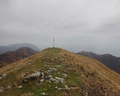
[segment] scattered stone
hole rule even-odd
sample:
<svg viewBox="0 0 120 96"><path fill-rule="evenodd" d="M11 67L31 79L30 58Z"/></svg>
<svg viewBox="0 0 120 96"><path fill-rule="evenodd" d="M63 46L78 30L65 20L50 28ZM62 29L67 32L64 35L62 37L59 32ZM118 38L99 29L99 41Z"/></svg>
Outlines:
<svg viewBox="0 0 120 96"><path fill-rule="evenodd" d="M58 90L65 90L65 88L58 88Z"/></svg>
<svg viewBox="0 0 120 96"><path fill-rule="evenodd" d="M85 91L84 96L88 96L88 92L86 92ZM105 96L107 96L106 94Z"/></svg>
<svg viewBox="0 0 120 96"><path fill-rule="evenodd" d="M24 79L29 80L34 80L40 76L41 74L41 73L37 71L38 72L30 74L25 77L24 78Z"/></svg>
<svg viewBox="0 0 120 96"><path fill-rule="evenodd" d="M26 64L23 65L26 66Z"/></svg>
<svg viewBox="0 0 120 96"><path fill-rule="evenodd" d="M47 71L49 74L53 72L52 70L47 70Z"/></svg>
<svg viewBox="0 0 120 96"><path fill-rule="evenodd" d="M68 90L69 90L69 88L66 84L65 86L65 89Z"/></svg>
<svg viewBox="0 0 120 96"><path fill-rule="evenodd" d="M49 67L49 65L44 65L44 67Z"/></svg>
<svg viewBox="0 0 120 96"><path fill-rule="evenodd" d="M51 78L50 77L50 81L55 82L56 80L57 79Z"/></svg>
<svg viewBox="0 0 120 96"><path fill-rule="evenodd" d="M42 78L44 78L44 72L42 72Z"/></svg>
<svg viewBox="0 0 120 96"><path fill-rule="evenodd" d="M62 83L64 83L64 79L59 77L56 77L54 78L58 80Z"/></svg>
<svg viewBox="0 0 120 96"><path fill-rule="evenodd" d="M65 79L67 76L67 74L61 74L64 75Z"/></svg>
<svg viewBox="0 0 120 96"><path fill-rule="evenodd" d="M51 59L54 60L54 58Z"/></svg>
<svg viewBox="0 0 120 96"><path fill-rule="evenodd" d="M1 86L1 89L3 89L5 88Z"/></svg>
<svg viewBox="0 0 120 96"><path fill-rule="evenodd" d="M20 89L23 87L21 86L17 87Z"/></svg>
<svg viewBox="0 0 120 96"><path fill-rule="evenodd" d="M62 67L61 65L56 65L58 66L54 66L57 68Z"/></svg>
<svg viewBox="0 0 120 96"><path fill-rule="evenodd" d="M46 95L43 91L43 93L40 94L44 96Z"/></svg>
<svg viewBox="0 0 120 96"><path fill-rule="evenodd" d="M58 89L58 86L56 86L55 89Z"/></svg>
<svg viewBox="0 0 120 96"><path fill-rule="evenodd" d="M2 74L2 78L6 78L7 75L6 74Z"/></svg>
<svg viewBox="0 0 120 96"><path fill-rule="evenodd" d="M50 78L52 78L52 75L49 75Z"/></svg>
<svg viewBox="0 0 120 96"><path fill-rule="evenodd" d="M4 91L3 89L0 89L0 93Z"/></svg>
<svg viewBox="0 0 120 96"><path fill-rule="evenodd" d="M54 83L57 84L61 82L57 80L56 79Z"/></svg>
<svg viewBox="0 0 120 96"><path fill-rule="evenodd" d="M0 80L2 80L2 77L0 77Z"/></svg>
<svg viewBox="0 0 120 96"><path fill-rule="evenodd" d="M7 89L10 89L11 87L12 86L8 86Z"/></svg>
<svg viewBox="0 0 120 96"><path fill-rule="evenodd" d="M57 69L55 68L48 68L51 70L57 71Z"/></svg>
<svg viewBox="0 0 120 96"><path fill-rule="evenodd" d="M25 75L27 75L25 73L23 74L19 77L24 78Z"/></svg>
<svg viewBox="0 0 120 96"><path fill-rule="evenodd" d="M41 83L44 82L44 79L41 79L40 81Z"/></svg>

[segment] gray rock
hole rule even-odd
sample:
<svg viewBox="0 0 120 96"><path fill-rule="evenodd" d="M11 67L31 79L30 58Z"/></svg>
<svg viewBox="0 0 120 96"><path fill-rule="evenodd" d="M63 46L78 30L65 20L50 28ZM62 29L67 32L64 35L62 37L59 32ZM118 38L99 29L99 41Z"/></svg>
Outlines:
<svg viewBox="0 0 120 96"><path fill-rule="evenodd" d="M6 78L7 75L6 74L2 74L2 78Z"/></svg>
<svg viewBox="0 0 120 96"><path fill-rule="evenodd" d="M41 83L44 82L44 79L41 79L40 81Z"/></svg>
<svg viewBox="0 0 120 96"><path fill-rule="evenodd" d="M46 95L43 91L43 93L40 94L44 96Z"/></svg>
<svg viewBox="0 0 120 96"><path fill-rule="evenodd" d="M47 70L48 74L52 73L54 71L50 70Z"/></svg>
<svg viewBox="0 0 120 96"><path fill-rule="evenodd" d="M57 69L55 68L48 68L51 70L57 71Z"/></svg>
<svg viewBox="0 0 120 96"><path fill-rule="evenodd" d="M58 88L58 90L65 90L65 88Z"/></svg>
<svg viewBox="0 0 120 96"><path fill-rule="evenodd" d="M50 81L55 82L56 80L57 79L51 78L50 77Z"/></svg>
<svg viewBox="0 0 120 96"><path fill-rule="evenodd" d="M3 89L0 89L0 93L4 91Z"/></svg>
<svg viewBox="0 0 120 96"><path fill-rule="evenodd" d="M69 88L66 84L65 86L65 89L68 90L69 90Z"/></svg>
<svg viewBox="0 0 120 96"><path fill-rule="evenodd" d="M24 79L30 80L34 80L39 77L40 77L41 73L37 71L37 72L30 74L24 77Z"/></svg>
<svg viewBox="0 0 120 96"><path fill-rule="evenodd" d="M40 73L42 74L42 78L44 78L44 72Z"/></svg>
<svg viewBox="0 0 120 96"><path fill-rule="evenodd" d="M19 77L24 78L25 74L26 73L23 74Z"/></svg>
<svg viewBox="0 0 120 96"><path fill-rule="evenodd" d="M57 68L62 67L61 65L56 65L58 66L54 66Z"/></svg>
<svg viewBox="0 0 120 96"><path fill-rule="evenodd" d="M23 88L21 87L23 86L18 86L19 89Z"/></svg>
<svg viewBox="0 0 120 96"><path fill-rule="evenodd" d="M56 81L53 83L58 84L61 82L59 80L54 80Z"/></svg>
<svg viewBox="0 0 120 96"><path fill-rule="evenodd" d="M58 86L56 86L55 89L58 89Z"/></svg>
<svg viewBox="0 0 120 96"><path fill-rule="evenodd" d="M2 80L2 77L0 77L0 80Z"/></svg>
<svg viewBox="0 0 120 96"><path fill-rule="evenodd" d="M49 75L50 78L52 78L52 75Z"/></svg>
<svg viewBox="0 0 120 96"><path fill-rule="evenodd" d="M5 88L1 86L1 89L3 89Z"/></svg>
<svg viewBox="0 0 120 96"><path fill-rule="evenodd" d="M67 74L61 74L66 78L67 76Z"/></svg>
<svg viewBox="0 0 120 96"><path fill-rule="evenodd" d="M64 79L59 77L56 77L54 78L58 80L62 83L64 83Z"/></svg>
<svg viewBox="0 0 120 96"><path fill-rule="evenodd" d="M11 87L12 86L8 86L7 89L10 89Z"/></svg>

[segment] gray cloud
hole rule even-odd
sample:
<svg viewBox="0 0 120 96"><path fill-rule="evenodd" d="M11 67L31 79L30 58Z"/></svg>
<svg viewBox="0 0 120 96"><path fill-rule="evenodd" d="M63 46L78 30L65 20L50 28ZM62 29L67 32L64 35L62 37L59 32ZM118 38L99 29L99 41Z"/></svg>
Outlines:
<svg viewBox="0 0 120 96"><path fill-rule="evenodd" d="M120 56L119 53L120 54L118 50L120 49L119 45L120 39L119 40L120 34L120 1L118 0L0 0L0 42L1 40L0 45L6 45L16 43L25 43L23 42L31 43L36 45L42 49L47 47L52 46L53 36L55 37L55 45L59 47L65 48L71 51L75 52L84 50L85 51L92 51L98 53L110 53L117 56Z"/></svg>

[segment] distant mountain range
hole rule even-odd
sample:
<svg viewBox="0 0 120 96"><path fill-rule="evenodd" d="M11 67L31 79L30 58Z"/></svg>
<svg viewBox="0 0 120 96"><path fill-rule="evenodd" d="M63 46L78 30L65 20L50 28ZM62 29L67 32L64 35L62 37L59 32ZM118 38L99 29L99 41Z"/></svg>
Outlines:
<svg viewBox="0 0 120 96"><path fill-rule="evenodd" d="M34 45L32 44L27 43L23 43L21 44L14 44L6 46L0 46L0 54L2 54L9 51L14 51L22 47L29 47L34 50L36 51L40 51L40 49Z"/></svg>
<svg viewBox="0 0 120 96"><path fill-rule="evenodd" d="M83 52L79 52L75 54L82 55L88 57L93 58L101 62L111 69L115 71L120 74L120 57L116 57L110 54L107 54L99 55L92 52L88 52L82 51Z"/></svg>
<svg viewBox="0 0 120 96"><path fill-rule="evenodd" d="M17 50L15 51L10 51L0 55L0 67L2 67L6 65L17 61L25 58L37 53L37 51L35 51L32 49L28 47L22 47Z"/></svg>

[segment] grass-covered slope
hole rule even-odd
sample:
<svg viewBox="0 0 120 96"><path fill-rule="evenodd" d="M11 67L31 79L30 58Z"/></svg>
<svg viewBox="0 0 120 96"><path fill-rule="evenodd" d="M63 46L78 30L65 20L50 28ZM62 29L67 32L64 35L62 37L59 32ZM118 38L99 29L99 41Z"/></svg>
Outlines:
<svg viewBox="0 0 120 96"><path fill-rule="evenodd" d="M6 66L0 69L0 92L0 96L31 96L29 95L36 96L40 96L44 95L51 96L108 96L119 96L120 92L120 75L113 71L108 68L97 60L82 56L79 56L60 48L54 48L56 49L48 48L32 56Z"/></svg>

